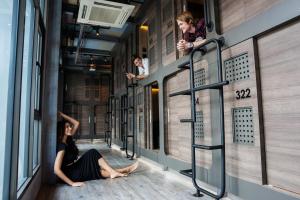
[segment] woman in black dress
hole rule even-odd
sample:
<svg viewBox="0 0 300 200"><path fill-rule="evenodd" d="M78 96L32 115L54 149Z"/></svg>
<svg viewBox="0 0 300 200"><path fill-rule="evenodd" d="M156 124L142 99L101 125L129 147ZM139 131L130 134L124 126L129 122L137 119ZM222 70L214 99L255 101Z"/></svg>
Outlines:
<svg viewBox="0 0 300 200"><path fill-rule="evenodd" d="M58 130L58 142L57 155L55 160L54 169L54 173L63 181L71 186L83 186L85 181L104 178L113 178L122 177L134 171L138 166L138 162L134 163L134 164L124 168L120 169L114 169L108 165L108 164L97 150L93 149L90 150L85 153L78 159L78 155L79 151L74 142L72 137L78 129L79 125L78 121L60 112L58 113L64 120L60 126L62 130Z"/></svg>
<svg viewBox="0 0 300 200"><path fill-rule="evenodd" d="M183 34L183 39L179 40L177 44L177 48L179 51L183 51L188 52L195 47L199 46L205 42L206 40L206 30L205 23L204 19L196 20L195 20L192 15L189 11L185 11L177 17L177 23L179 27Z"/></svg>

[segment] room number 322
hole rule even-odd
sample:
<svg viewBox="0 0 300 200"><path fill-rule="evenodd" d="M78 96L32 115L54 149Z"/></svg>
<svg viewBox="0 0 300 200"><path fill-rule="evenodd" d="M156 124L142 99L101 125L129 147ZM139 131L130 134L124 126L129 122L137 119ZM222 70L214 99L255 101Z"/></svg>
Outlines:
<svg viewBox="0 0 300 200"><path fill-rule="evenodd" d="M250 98L251 96L251 91L248 87L247 89L243 90L245 89L239 90L238 90L234 93L236 93L236 97L234 97L238 100L241 99Z"/></svg>

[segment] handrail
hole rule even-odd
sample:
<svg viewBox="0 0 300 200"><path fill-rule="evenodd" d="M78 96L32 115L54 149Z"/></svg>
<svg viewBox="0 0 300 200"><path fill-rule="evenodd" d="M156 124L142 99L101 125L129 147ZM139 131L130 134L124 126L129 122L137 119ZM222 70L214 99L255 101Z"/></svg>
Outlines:
<svg viewBox="0 0 300 200"><path fill-rule="evenodd" d="M133 160L133 159L135 155L135 145L136 135L135 131L136 131L134 127L135 125L135 114L136 110L135 103L135 88L138 84L133 82L133 80L132 79L131 84L127 84L127 95L128 97L129 89L132 89L132 103L134 105L129 105L131 102L127 101L127 104L125 109L127 110L126 115L127 113L127 120L128 118L128 110L131 110L132 116L131 124L133 128L132 129L132 135L128 135L128 128L129 128L128 123L126 129L127 128L126 132L125 141L125 150L127 158ZM130 155L128 151L128 138L132 138L132 154Z"/></svg>
<svg viewBox="0 0 300 200"><path fill-rule="evenodd" d="M208 195L216 199L219 199L223 197L225 193L225 142L224 119L224 103L223 86L230 83L227 81L223 81L222 70L222 66L221 47L224 43L223 37L218 39L211 39L206 41L198 47L194 48L190 54L188 67L185 63L179 66L179 68L188 69L190 70L190 88L187 90L180 91L169 95L170 97L178 95L190 95L191 105L191 119L185 119L179 120L183 123L191 123L191 142L192 164L192 169L185 170L181 170L180 174L181 173L188 176L192 178L193 184L197 191L196 196L204 196L200 192ZM221 134L221 144L215 145L205 145L195 144L195 133L196 111L196 106L195 91L206 90L207 89L215 89L219 91L219 98L220 110L219 110ZM221 189L215 194L199 186L196 180L196 160L195 153L196 149L211 150L221 150ZM194 58L195 52L201 51L203 57L207 52L206 46L212 43L216 45L217 58L218 80L216 83L195 87L194 78Z"/></svg>
<svg viewBox="0 0 300 200"><path fill-rule="evenodd" d="M194 129L194 123L191 123L192 137L191 136L192 144L192 181L194 186L197 190L197 194L201 194L199 193L202 192L214 198L219 199L223 197L225 193L225 142L224 119L224 104L223 87L219 87L218 90L219 90L220 108L220 117L221 139L221 143L216 149L221 149L221 190L216 194L202 188L197 184L196 179L196 169L195 154L195 150L199 147L195 144ZM215 43L217 48L217 56L218 78L218 82L221 83L223 82L222 71L221 45L223 44L223 38L218 39L211 39L207 41L201 45L192 50L190 57L190 83L191 101L195 102L195 98L194 75L194 66L193 59L195 52L211 43ZM195 111L196 111L195 103L192 104L191 109L191 116L193 121L196 121L196 115Z"/></svg>

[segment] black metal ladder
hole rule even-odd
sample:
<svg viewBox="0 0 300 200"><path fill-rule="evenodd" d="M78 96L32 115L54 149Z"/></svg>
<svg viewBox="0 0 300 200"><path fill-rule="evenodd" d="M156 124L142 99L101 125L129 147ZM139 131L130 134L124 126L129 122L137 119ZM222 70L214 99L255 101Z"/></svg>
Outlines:
<svg viewBox="0 0 300 200"><path fill-rule="evenodd" d="M105 132L105 141L109 147L110 148L111 148L112 138L112 107L114 96L110 95L112 96L109 96L108 101L106 105L106 117L105 122L107 125L107 130Z"/></svg>
<svg viewBox="0 0 300 200"><path fill-rule="evenodd" d="M190 69L190 89L170 94L169 97L180 95L190 95L191 103L191 119L181 119L180 122L185 123L191 123L191 139L192 165L192 169L184 170L179 172L183 174L192 178L193 184L197 191L198 192L194 195L199 197L204 195L200 194L201 192L216 199L219 199L223 197L225 193L225 142L224 119L224 105L223 86L228 84L228 81L223 81L222 70L222 66L221 47L224 43L222 38L220 39L211 39L207 41L195 49L191 52L189 62L184 63L177 68L184 69ZM206 90L209 89L219 90L219 102L220 106L219 113L219 120L221 133L220 134L221 140L221 144L211 146L207 145L195 144L195 132L194 128L196 120L196 105L195 92L197 91ZM196 153L196 149L211 150L221 150L221 185L220 190L215 194L205 189L200 187L196 181L196 159L195 155ZM194 78L194 72L193 59L195 52L200 51L203 56L206 52L206 46L213 43L216 45L217 56L218 78L218 82L211 84L195 87Z"/></svg>
<svg viewBox="0 0 300 200"><path fill-rule="evenodd" d="M125 94L121 96L121 100L120 115L120 130L119 128L120 134L120 138L122 142L122 147L119 149L123 151L126 149L125 146L125 140L127 128L127 116L128 118L127 111L127 101L128 99L127 94Z"/></svg>
<svg viewBox="0 0 300 200"><path fill-rule="evenodd" d="M125 109L127 110L126 115L127 113L127 117L126 117L128 120L129 111L130 111L132 116L131 117L132 120L129 122L126 123L131 123L131 125L127 126L129 125L127 124L126 128L128 129L125 132L125 150L127 158L128 158L131 160L133 160L135 153L135 142L136 136L135 131L136 133L135 126L135 111L136 113L135 104L135 87L138 85L132 80L131 79L130 84L127 85L127 97L128 97L130 88L132 91L132 102L128 101L128 98L127 100L127 106ZM128 151L128 138L132 138L132 154L130 155ZM128 130L129 126L133 127L132 128L132 132L130 136L128 133L129 132Z"/></svg>

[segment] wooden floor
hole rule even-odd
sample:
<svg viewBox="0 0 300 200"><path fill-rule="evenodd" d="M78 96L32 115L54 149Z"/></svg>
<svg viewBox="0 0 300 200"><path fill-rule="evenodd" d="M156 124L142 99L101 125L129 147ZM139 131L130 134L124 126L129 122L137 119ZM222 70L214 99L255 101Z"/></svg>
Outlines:
<svg viewBox="0 0 300 200"><path fill-rule="evenodd" d="M38 195L38 200L74 200L78 199L91 200L120 200L135 199L140 200L145 199L154 200L152 199L160 200L165 199L180 200L184 199L186 200L190 199L192 200L199 199L203 200L212 199L208 197L198 198L192 196L195 191L194 187L189 179L168 171L162 171L159 166L144 161L144 159L139 159L139 166L135 173L123 178L87 181L85 186L80 188L76 187L71 187L64 184L58 184L54 186L43 186ZM101 143L102 144L79 144L80 151L83 152L91 148L97 148L112 167L121 167L126 166L136 161L137 160L131 161L124 157L120 151L107 148L105 144Z"/></svg>

